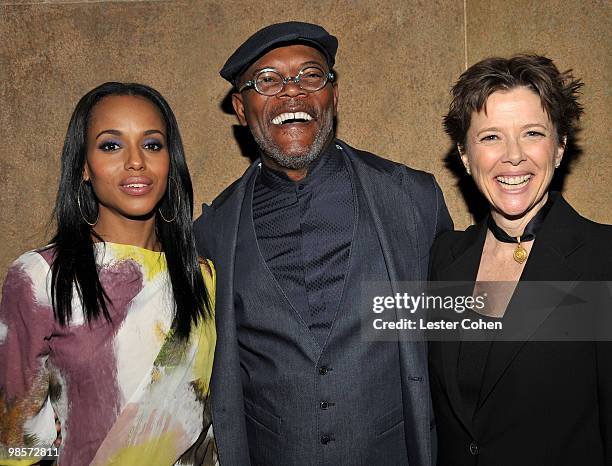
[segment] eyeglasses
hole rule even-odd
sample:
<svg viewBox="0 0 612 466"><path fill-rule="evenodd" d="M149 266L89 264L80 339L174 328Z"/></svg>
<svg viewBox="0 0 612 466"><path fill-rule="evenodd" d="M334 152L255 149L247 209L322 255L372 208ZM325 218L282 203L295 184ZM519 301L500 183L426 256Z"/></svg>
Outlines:
<svg viewBox="0 0 612 466"><path fill-rule="evenodd" d="M325 72L319 67L309 65L301 69L295 77L285 77L273 68L266 68L261 70L256 73L253 79L246 82L238 89L238 93L253 87L259 94L266 96L275 96L283 90L285 85L292 81L301 89L307 92L315 92L320 90L329 82L333 82L335 77L333 72Z"/></svg>

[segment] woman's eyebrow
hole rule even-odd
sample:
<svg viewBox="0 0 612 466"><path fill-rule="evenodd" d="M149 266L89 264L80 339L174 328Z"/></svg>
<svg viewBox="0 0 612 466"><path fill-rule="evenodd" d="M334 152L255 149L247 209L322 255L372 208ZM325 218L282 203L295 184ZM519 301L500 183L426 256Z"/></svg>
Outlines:
<svg viewBox="0 0 612 466"><path fill-rule="evenodd" d="M122 134L121 131L112 129L106 129L101 131L96 135L96 139L101 135L105 133L107 133L119 136Z"/></svg>
<svg viewBox="0 0 612 466"><path fill-rule="evenodd" d="M163 131L156 129L150 129L148 130L147 130L143 133L144 135L159 134L165 137L165 135Z"/></svg>

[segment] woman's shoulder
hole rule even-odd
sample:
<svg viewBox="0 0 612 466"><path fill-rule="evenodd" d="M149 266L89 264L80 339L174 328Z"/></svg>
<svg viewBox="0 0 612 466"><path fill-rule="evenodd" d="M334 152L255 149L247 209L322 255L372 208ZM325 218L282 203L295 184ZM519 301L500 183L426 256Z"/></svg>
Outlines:
<svg viewBox="0 0 612 466"><path fill-rule="evenodd" d="M606 272L606 276L610 275L610 270L612 266L612 225L597 223L591 220L582 217L583 221L583 226L581 230L584 240L584 245L586 245L589 251L588 255L590 258L592 268L596 263L601 263L603 268Z"/></svg>
<svg viewBox="0 0 612 466"><path fill-rule="evenodd" d="M26 274L33 277L41 275L45 275L48 273L53 262L54 254L54 249L53 245L49 245L42 248L30 250L25 252L15 259L11 265L10 265L8 273L17 273Z"/></svg>
<svg viewBox="0 0 612 466"><path fill-rule="evenodd" d="M567 230L570 235L583 237L586 244L593 249L598 250L600 254L605 250L609 253L612 249L612 225L598 223L584 216L573 208L564 198L560 208L561 214L556 217L558 222L562 228Z"/></svg>
<svg viewBox="0 0 612 466"><path fill-rule="evenodd" d="M53 249L51 245L43 248L28 251L20 255L9 267L4 282L3 289L3 293L12 296L12 299L25 302L29 300L28 296L33 296L39 305L45 305L50 303L49 293L51 278L51 266L53 259Z"/></svg>
<svg viewBox="0 0 612 466"><path fill-rule="evenodd" d="M605 224L596 222L585 217L580 216L586 231L594 240L600 240L607 243L612 243L612 225Z"/></svg>
<svg viewBox="0 0 612 466"><path fill-rule="evenodd" d="M429 262L430 276L437 270L444 268L455 259L458 250L463 252L477 241L481 232L482 224L470 225L466 230L462 231L458 230L452 230L446 231L437 236L431 249Z"/></svg>
<svg viewBox="0 0 612 466"><path fill-rule="evenodd" d="M462 239L465 234L467 230L463 231L459 230L447 230L438 235L435 240L434 244L440 244L449 245L453 244Z"/></svg>
<svg viewBox="0 0 612 466"><path fill-rule="evenodd" d="M439 248L441 247L445 249L456 244L461 241L463 241L472 236L477 235L481 224L470 225L466 230L449 230L444 232L437 236L434 242L434 248Z"/></svg>

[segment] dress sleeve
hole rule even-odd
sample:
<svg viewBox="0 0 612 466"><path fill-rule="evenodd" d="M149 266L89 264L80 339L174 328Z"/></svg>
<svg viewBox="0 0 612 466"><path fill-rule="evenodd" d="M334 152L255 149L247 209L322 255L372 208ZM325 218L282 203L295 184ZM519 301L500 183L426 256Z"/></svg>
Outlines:
<svg viewBox="0 0 612 466"><path fill-rule="evenodd" d="M49 267L45 260L36 252L25 254L12 264L5 279L0 306L0 463L5 464L2 460L11 459L10 464L30 464L39 460L31 456L16 463L15 453L9 455L9 448L50 447L56 437L54 417L49 398L49 372L47 368L47 361L49 354L48 340L53 328L53 316L47 293L47 278Z"/></svg>

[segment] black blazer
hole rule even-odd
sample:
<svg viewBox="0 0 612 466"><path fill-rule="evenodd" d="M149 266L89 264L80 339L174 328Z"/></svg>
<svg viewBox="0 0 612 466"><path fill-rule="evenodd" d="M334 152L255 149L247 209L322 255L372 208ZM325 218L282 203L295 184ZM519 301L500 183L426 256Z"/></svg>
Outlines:
<svg viewBox="0 0 612 466"><path fill-rule="evenodd" d="M251 165L244 175L215 199L211 206L204 205L202 215L195 222L194 226L198 251L204 256L212 258L217 271L216 317L217 339L211 385L213 420L220 462L223 466L250 465L248 451L235 315L233 287L235 270L234 263L240 214L248 183L258 172L259 159ZM424 280L428 272L429 253L435 236L452 228L452 221L449 215L440 189L433 176L353 148L341 141L336 141L359 180L376 228L393 290L398 282ZM435 438L429 395L427 348L424 341L398 341L404 411L404 427L410 464L417 466L432 464L432 444Z"/></svg>
<svg viewBox="0 0 612 466"><path fill-rule="evenodd" d="M457 382L458 342L430 342L430 373L432 394L438 434L438 466L468 465L499 466L587 466L612 465L612 341L537 341L555 321L558 309L539 310L516 305L517 291L510 302L504 321L504 330L518 314L528 322L526 338L521 341L493 341L475 411L468 412L463 403ZM541 227L520 281L612 281L612 226L593 223L581 216L559 194ZM433 247L430 266L430 279L444 281L463 280L475 281L487 231L486 220L461 232L448 232L440 236Z"/></svg>

